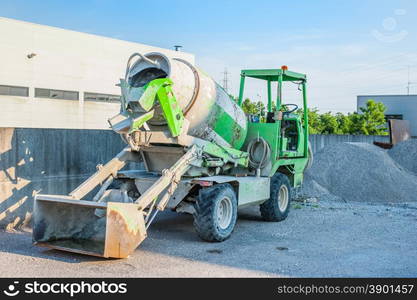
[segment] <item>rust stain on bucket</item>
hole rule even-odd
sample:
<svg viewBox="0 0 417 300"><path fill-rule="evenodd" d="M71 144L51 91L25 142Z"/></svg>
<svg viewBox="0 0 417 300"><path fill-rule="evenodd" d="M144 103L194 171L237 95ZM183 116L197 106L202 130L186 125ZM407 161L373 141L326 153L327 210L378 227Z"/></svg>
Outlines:
<svg viewBox="0 0 417 300"><path fill-rule="evenodd" d="M128 257L147 236L144 222L143 213L137 204L130 204L114 202L109 202L107 205L107 218L104 257L123 258Z"/></svg>

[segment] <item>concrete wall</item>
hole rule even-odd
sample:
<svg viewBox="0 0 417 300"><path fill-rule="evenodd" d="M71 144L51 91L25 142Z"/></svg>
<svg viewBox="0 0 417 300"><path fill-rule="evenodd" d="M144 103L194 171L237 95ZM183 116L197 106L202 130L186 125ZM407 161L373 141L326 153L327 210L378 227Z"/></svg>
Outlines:
<svg viewBox="0 0 417 300"><path fill-rule="evenodd" d="M318 151L324 147L332 144L346 142L355 142L372 143L375 141L388 143L390 141L389 136L378 136L356 135L309 135L309 140L311 144L313 152L314 153Z"/></svg>
<svg viewBox="0 0 417 300"><path fill-rule="evenodd" d="M0 17L0 85L5 85L29 87L29 97L0 96L0 127L49 128L108 129L107 119L118 113L119 105L114 103L84 101L83 96L86 92L120 95L120 88L115 86L124 75L127 60L132 53L136 52L145 53L157 51L161 52L170 57L178 57L194 63L194 55L146 45L62 29L25 22ZM34 88L42 88L73 91L79 92L79 100L64 100L40 98L34 98ZM26 56L33 53L37 54L30 59Z"/></svg>
<svg viewBox="0 0 417 300"><path fill-rule="evenodd" d="M0 128L0 227L16 228L27 223L30 219L33 203L33 197L35 193L61 194L67 194L96 170L98 164L107 162L123 149L125 145L117 134L108 130L81 130L47 129L5 128Z"/></svg>
<svg viewBox="0 0 417 300"><path fill-rule="evenodd" d="M357 96L357 108L360 113L359 107L366 107L366 103L370 98L378 102L382 102L387 108L385 112L386 115L391 115L395 114L402 115L404 120L408 120L410 123L410 128L412 136L417 137L417 95L371 95L367 96Z"/></svg>
<svg viewBox="0 0 417 300"><path fill-rule="evenodd" d="M0 228L16 228L29 223L33 204L33 197L36 193L59 194L67 194L96 170L97 164L104 164L120 152L125 145L117 134L108 130L33 129L27 128L0 128ZM315 151L329 144L351 141L367 142L371 143L375 140L382 141L388 141L388 137L328 135L311 135L310 140Z"/></svg>

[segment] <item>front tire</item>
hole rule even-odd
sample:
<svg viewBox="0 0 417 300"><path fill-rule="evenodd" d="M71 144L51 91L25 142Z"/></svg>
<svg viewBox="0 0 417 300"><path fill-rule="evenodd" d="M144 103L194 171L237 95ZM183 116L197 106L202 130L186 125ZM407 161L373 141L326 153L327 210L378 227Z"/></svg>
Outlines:
<svg viewBox="0 0 417 300"><path fill-rule="evenodd" d="M234 229L237 218L237 200L235 192L231 185L226 183L227 184L219 184L209 188L201 189L197 201L195 205L194 226L199 237L205 241L214 242L220 242L229 238Z"/></svg>
<svg viewBox="0 0 417 300"><path fill-rule="evenodd" d="M266 221L277 222L285 220L288 215L293 194L289 178L285 175L281 173L277 173L271 178L270 187L270 199L260 205L260 210L262 218Z"/></svg>

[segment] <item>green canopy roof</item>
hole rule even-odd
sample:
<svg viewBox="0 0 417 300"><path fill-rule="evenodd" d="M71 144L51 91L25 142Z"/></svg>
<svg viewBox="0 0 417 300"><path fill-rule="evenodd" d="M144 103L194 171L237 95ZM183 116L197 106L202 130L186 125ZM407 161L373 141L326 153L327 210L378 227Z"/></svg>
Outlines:
<svg viewBox="0 0 417 300"><path fill-rule="evenodd" d="M255 70L242 70L241 73L242 76L260 79L264 80L277 81L278 81L278 77L282 75L282 80L285 81L289 81L306 80L306 75L304 74L293 72L288 70L278 69L257 69Z"/></svg>

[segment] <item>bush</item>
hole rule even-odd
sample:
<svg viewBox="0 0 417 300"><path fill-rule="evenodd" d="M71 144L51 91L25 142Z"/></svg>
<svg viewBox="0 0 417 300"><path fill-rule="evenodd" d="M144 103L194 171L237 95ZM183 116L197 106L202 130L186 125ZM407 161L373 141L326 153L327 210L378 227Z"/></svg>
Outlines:
<svg viewBox="0 0 417 300"><path fill-rule="evenodd" d="M361 134L366 135L387 135L386 121L384 113L386 109L384 104L371 99L367 101L366 106L360 108L361 113L360 114L356 112L345 114L339 112L333 115L331 112L321 113L320 114L317 108L308 109L309 129L310 134L348 134L357 135ZM243 101L242 108L246 114L259 115L261 120L265 120L266 110L265 106L261 101L253 102L248 98ZM297 113L303 115L303 109L298 109Z"/></svg>

